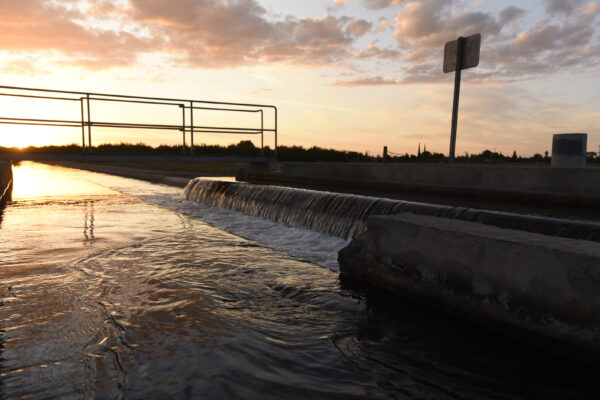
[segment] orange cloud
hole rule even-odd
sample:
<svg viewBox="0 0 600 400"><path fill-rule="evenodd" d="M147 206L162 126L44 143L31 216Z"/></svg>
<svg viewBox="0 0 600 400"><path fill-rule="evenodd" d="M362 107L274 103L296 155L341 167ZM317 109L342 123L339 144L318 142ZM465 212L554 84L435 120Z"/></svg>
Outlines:
<svg viewBox="0 0 600 400"><path fill-rule="evenodd" d="M140 54L156 52L170 53L177 62L205 68L219 68L270 62L280 62L304 65L333 65L351 59L356 39L368 33L373 24L363 19L325 15L321 18L295 18L290 16L278 21L268 19L264 8L255 0L170 0L132 0L126 5L109 0L88 0L85 8L79 8L78 3L68 0L25 0L17 2L0 2L0 34L3 38L0 50L19 51L53 51L70 58L73 64L94 68L133 65Z"/></svg>

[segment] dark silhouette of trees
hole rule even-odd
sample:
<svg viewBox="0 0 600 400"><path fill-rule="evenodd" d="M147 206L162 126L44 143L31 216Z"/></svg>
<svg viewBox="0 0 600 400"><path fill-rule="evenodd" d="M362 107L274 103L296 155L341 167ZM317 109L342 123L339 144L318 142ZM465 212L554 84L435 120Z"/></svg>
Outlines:
<svg viewBox="0 0 600 400"><path fill-rule="evenodd" d="M278 161L287 162L383 162L382 156L374 156L366 152L347 151L323 148L316 146L306 148L299 146L279 146L278 151ZM249 140L245 140L238 143L225 146L203 144L194 146L194 155L221 156L237 156L274 158L275 154L274 150L267 145L262 151ZM487 149L478 154L468 153L456 157L456 163L526 163L549 164L551 159L547 151L542 155L537 153L530 157L520 157L515 150L510 157L498 152ZM128 154L183 154L182 146L161 145L154 147L141 143L134 144L126 143L118 144L103 144L93 147L92 152L97 153ZM386 161L390 163L403 163L420 162L435 163L447 162L448 158L444 154L432 152L425 149L418 155L389 153ZM74 144L61 146L47 146L37 147L31 146L24 149L0 147L0 152L8 153L13 152L75 153L81 152L81 146ZM595 153L591 152L587 154L587 162L600 164L600 157ZM185 153L189 155L189 146Z"/></svg>

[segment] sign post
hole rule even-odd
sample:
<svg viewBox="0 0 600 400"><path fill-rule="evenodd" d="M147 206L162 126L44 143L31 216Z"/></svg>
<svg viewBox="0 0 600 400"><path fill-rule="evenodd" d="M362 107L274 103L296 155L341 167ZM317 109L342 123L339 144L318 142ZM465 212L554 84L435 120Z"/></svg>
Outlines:
<svg viewBox="0 0 600 400"><path fill-rule="evenodd" d="M477 34L467 37L460 37L456 40L445 43L444 51L443 72L445 73L455 71L455 77L454 92L452 114L451 131L449 157L449 162L453 163L455 159L455 150L458 115L461 75L461 70L476 67L479 63L479 59L481 39L481 34Z"/></svg>

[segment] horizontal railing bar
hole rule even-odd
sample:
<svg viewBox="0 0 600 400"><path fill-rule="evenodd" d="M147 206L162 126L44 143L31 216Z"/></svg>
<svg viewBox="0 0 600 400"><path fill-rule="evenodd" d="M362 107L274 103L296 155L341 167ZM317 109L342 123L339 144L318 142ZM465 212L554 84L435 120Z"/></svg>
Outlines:
<svg viewBox="0 0 600 400"><path fill-rule="evenodd" d="M48 122L65 123L69 123L76 124L80 127L82 123L80 122L82 121L65 120L43 119L18 118L17 118L0 117L0 120L13 121L34 122Z"/></svg>
<svg viewBox="0 0 600 400"><path fill-rule="evenodd" d="M194 130L194 133L225 133L231 135L260 135L260 131L250 132L239 132L223 131L203 130Z"/></svg>
<svg viewBox="0 0 600 400"><path fill-rule="evenodd" d="M157 130L164 130L181 131L181 127L169 126L159 126L161 125L153 126L146 126L128 125L124 126L116 125L95 125L93 124L91 125L100 128L111 128L134 129Z"/></svg>
<svg viewBox="0 0 600 400"><path fill-rule="evenodd" d="M63 127L80 128L82 123L74 124L51 123L33 122L24 122L4 121L0 121L0 124L16 125L39 126ZM132 124L125 126L99 125L96 127L112 127L134 129L145 129L168 130L181 130L181 127L177 128L176 126L139 126ZM263 133L259 130L253 131L236 131L210 130L198 129L193 132L200 133L232 134L250 134L250 135ZM186 133L190 131L186 129ZM97 125L91 124L95 127Z"/></svg>
<svg viewBox="0 0 600 400"><path fill-rule="evenodd" d="M133 103L146 104L167 105L171 105L181 107L184 105L181 103L172 102L172 103L167 102L153 101L133 100L111 99L94 97L90 97L90 100L94 100L112 102L120 102Z"/></svg>
<svg viewBox="0 0 600 400"><path fill-rule="evenodd" d="M42 96L28 95L18 94L0 93L0 96L20 97L31 98L45 99L58 100L79 101L81 100L78 98L55 97L49 96Z"/></svg>
<svg viewBox="0 0 600 400"><path fill-rule="evenodd" d="M261 110L255 110L235 109L216 108L210 107L193 107L194 110L206 110L225 111L242 112L253 113L263 111ZM188 109L192 108L188 106L184 106L184 108Z"/></svg>
<svg viewBox="0 0 600 400"><path fill-rule="evenodd" d="M200 127L194 126L194 132L198 132L199 130L197 129L227 129L225 128L215 127ZM245 128L243 129L248 129L248 131L256 131L260 132L262 130L259 128ZM275 129L262 129L263 132L275 132ZM190 126L186 124L185 129L186 132L190 132L191 130ZM236 129L240 129L242 128L226 128L228 129L234 130Z"/></svg>
<svg viewBox="0 0 600 400"><path fill-rule="evenodd" d="M181 130L182 126L181 125L161 124L150 124L136 123L114 122L109 122L95 121L97 122L91 121L93 122L87 122L84 124L88 125L100 127L126 127L130 126L142 128L145 127L154 127L167 128L172 129Z"/></svg>
<svg viewBox="0 0 600 400"><path fill-rule="evenodd" d="M9 86L0 85L0 89L5 89L27 91L54 93L58 93L96 96L122 98L165 101L180 102L190 102L207 104L226 105L249 107L253 107L272 108L276 110L276 106L270 105L253 104L245 103L222 102L201 100L165 98L159 97L153 97L137 96L125 95L109 94L86 92L69 91L52 89L47 89L33 88Z"/></svg>
<svg viewBox="0 0 600 400"><path fill-rule="evenodd" d="M134 123L113 122L107 122L93 121L90 125L95 126L116 127L114 126L123 127L129 126L142 127L158 127L171 128L181 130L182 125L153 124ZM198 125L190 126L189 125L184 128L195 129L215 129L227 131L229 130L234 131L254 131L261 130L258 128L252 128L232 127L210 126L196 126Z"/></svg>
<svg viewBox="0 0 600 400"><path fill-rule="evenodd" d="M199 129L212 129L229 130L248 131L252 131L261 130L258 128L242 128L230 127L210 126L200 126L194 125L193 128L194 130Z"/></svg>
<svg viewBox="0 0 600 400"><path fill-rule="evenodd" d="M103 122L97 121L87 122L87 121L82 124L86 126L90 125L98 127L107 127L147 129L168 129L181 131L183 128L187 131L191 131L192 127L196 131L206 130L204 131L217 130L224 133L230 132L233 133L237 132L241 133L248 132L260 132L261 130L257 128L222 127L216 126L191 126L187 125L184 127L180 125L154 124L131 123L117 122ZM72 126L81 127L82 123L81 121L66 120L42 119L14 118L0 117L0 121L17 121L21 124L34 123L42 122L42 123L65 124L70 124L66 126ZM263 132L274 132L274 129L262 129Z"/></svg>
<svg viewBox="0 0 600 400"><path fill-rule="evenodd" d="M44 123L24 122L23 122L0 121L0 124L22 125L33 126L47 126L68 127L72 127L81 128L81 123L76 124L78 125L72 124L60 124Z"/></svg>

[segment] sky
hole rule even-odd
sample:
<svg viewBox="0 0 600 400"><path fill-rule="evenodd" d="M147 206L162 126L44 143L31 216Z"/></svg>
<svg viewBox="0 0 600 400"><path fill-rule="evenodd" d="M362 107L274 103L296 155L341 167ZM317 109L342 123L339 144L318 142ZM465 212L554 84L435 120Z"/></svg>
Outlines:
<svg viewBox="0 0 600 400"><path fill-rule="evenodd" d="M0 0L0 85L205 100L269 104L278 106L278 144L324 147L380 154L384 145L393 154L416 153L419 143L430 151L448 154L454 73L442 73L443 50L445 42L476 33L482 36L480 66L463 71L456 150L457 154L480 152L485 149L528 155L551 150L552 133L588 133L588 151L598 151L600 144L600 2L581 0L488 0L18 0ZM0 124L0 146L17 146L79 143L82 131L72 128L22 127ZM127 122L179 123L181 112L173 109L93 103L91 119ZM44 100L24 100L0 97L0 117L79 119L79 104L58 104ZM181 144L181 132L116 130L94 128L93 144L119 142L158 144ZM238 117L196 112L194 118L210 124L255 124L254 116ZM195 136L195 144L229 144L244 140L261 141L256 136L205 134ZM273 147L273 134L267 134L264 143ZM265 123L271 127L273 117L267 114Z"/></svg>

